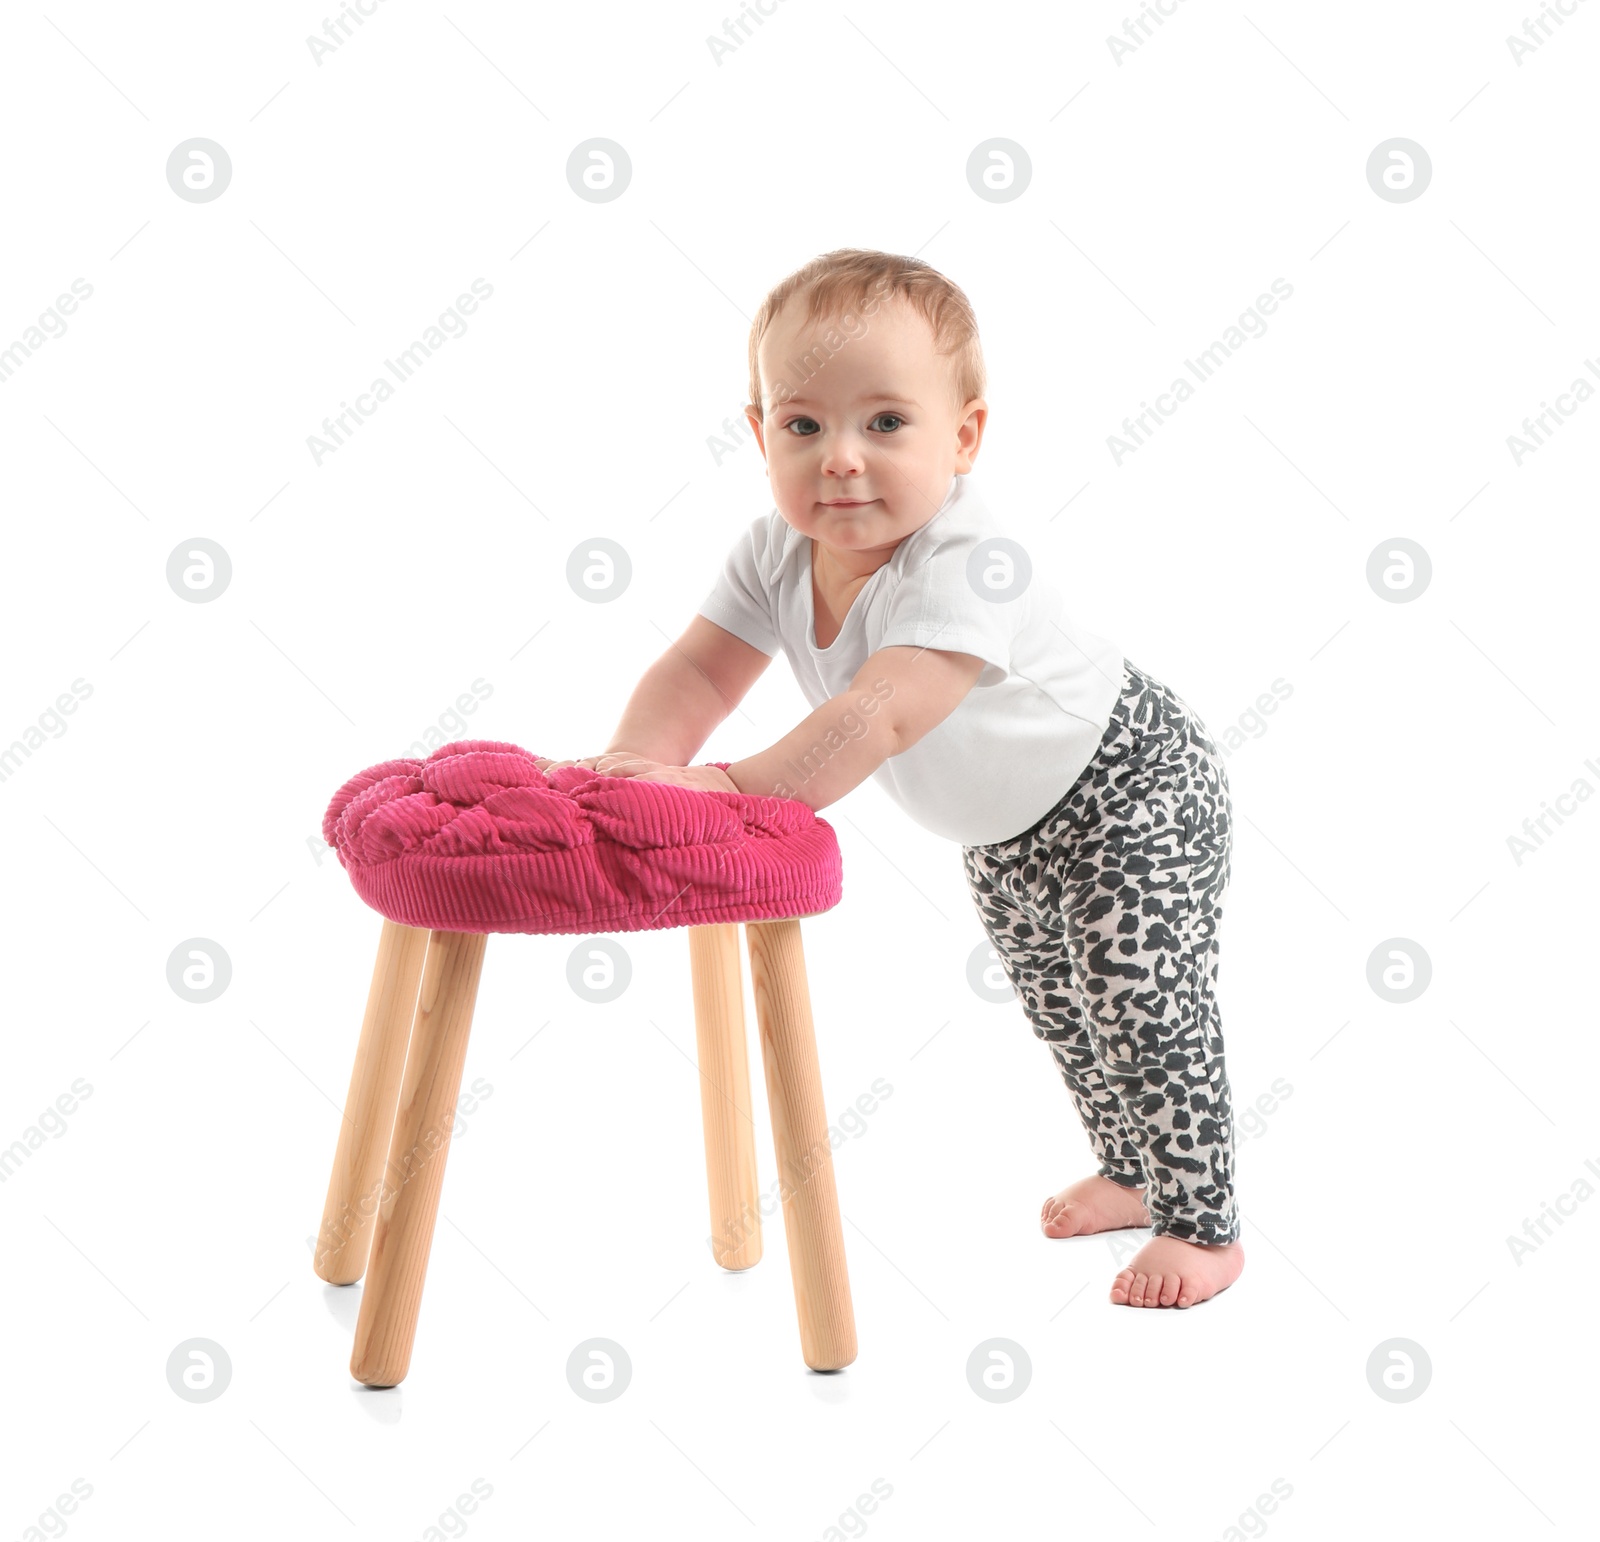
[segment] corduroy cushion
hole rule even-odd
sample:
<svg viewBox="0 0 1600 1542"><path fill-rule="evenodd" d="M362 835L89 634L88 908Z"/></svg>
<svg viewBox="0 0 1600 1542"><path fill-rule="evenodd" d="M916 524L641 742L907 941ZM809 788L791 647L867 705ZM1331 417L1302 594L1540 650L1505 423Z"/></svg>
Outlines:
<svg viewBox="0 0 1600 1542"><path fill-rule="evenodd" d="M541 772L533 755L513 743L465 740L441 746L425 760L409 758L378 763L346 781L329 803L321 828L363 901L393 921L414 927L467 932L579 933L657 929L813 914L835 906L842 894L842 863L833 828L799 800L700 790L592 772L574 765Z"/></svg>

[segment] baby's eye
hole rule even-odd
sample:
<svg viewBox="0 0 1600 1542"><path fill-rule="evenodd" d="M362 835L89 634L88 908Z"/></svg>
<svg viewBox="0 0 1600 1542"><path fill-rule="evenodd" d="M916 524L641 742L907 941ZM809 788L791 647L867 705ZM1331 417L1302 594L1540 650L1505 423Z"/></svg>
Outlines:
<svg viewBox="0 0 1600 1542"><path fill-rule="evenodd" d="M884 431L890 433L896 432L899 426L904 420L900 415L890 412L885 412L878 415L871 421L875 423L882 419L886 418L892 420L896 427Z"/></svg>
<svg viewBox="0 0 1600 1542"><path fill-rule="evenodd" d="M796 436L801 437L809 437L818 427L814 420L806 417L800 417L789 421L784 425L786 429L797 429L801 425L810 425L809 430L803 430Z"/></svg>

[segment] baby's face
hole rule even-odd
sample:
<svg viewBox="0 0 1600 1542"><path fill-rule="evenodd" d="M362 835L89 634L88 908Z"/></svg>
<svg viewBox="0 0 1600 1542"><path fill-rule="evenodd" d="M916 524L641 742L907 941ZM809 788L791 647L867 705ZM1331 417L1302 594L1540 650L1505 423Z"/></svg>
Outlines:
<svg viewBox="0 0 1600 1542"><path fill-rule="evenodd" d="M748 416L765 457L776 506L789 525L835 551L883 552L926 524L941 507L953 474L971 470L988 412L982 397L956 405L951 361L936 354L931 327L906 301L894 296L869 316L828 319L805 322L801 303L790 304L768 329L759 349L766 422Z"/></svg>

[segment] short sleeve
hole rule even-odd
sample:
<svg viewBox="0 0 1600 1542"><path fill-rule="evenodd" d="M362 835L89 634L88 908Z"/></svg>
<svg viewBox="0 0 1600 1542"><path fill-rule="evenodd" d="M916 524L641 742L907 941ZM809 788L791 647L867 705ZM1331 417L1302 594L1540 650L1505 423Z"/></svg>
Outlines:
<svg viewBox="0 0 1600 1542"><path fill-rule="evenodd" d="M770 656L779 652L781 646L774 620L768 576L778 553L767 549L773 534L769 515L754 520L729 551L717 581L698 607L698 613Z"/></svg>
<svg viewBox="0 0 1600 1542"><path fill-rule="evenodd" d="M909 565L890 598L878 647L913 646L970 654L986 661L976 683L979 687L997 684L1011 672L1013 642L1027 618L1030 600L1026 591L1010 599L988 598L976 591L968 576L974 552L982 552L984 537L968 530L940 542L926 557Z"/></svg>

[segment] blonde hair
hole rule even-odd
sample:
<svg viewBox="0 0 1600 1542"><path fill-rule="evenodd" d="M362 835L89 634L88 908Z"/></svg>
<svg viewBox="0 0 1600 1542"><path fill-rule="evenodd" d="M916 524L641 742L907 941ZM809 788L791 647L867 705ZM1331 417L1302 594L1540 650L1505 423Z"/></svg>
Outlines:
<svg viewBox="0 0 1600 1542"><path fill-rule="evenodd" d="M858 324L847 328L842 343L866 328L860 317L875 314L883 302L899 296L923 317L933 333L936 353L951 359L956 406L985 394L986 373L974 311L962 289L921 259L866 249L846 248L823 253L789 275L768 293L754 319L749 338L750 410L763 422L768 403L763 400L758 351L763 337L791 299L804 299L806 321L837 314ZM824 364L836 349L819 341L807 348L801 362L809 368L812 359Z"/></svg>

